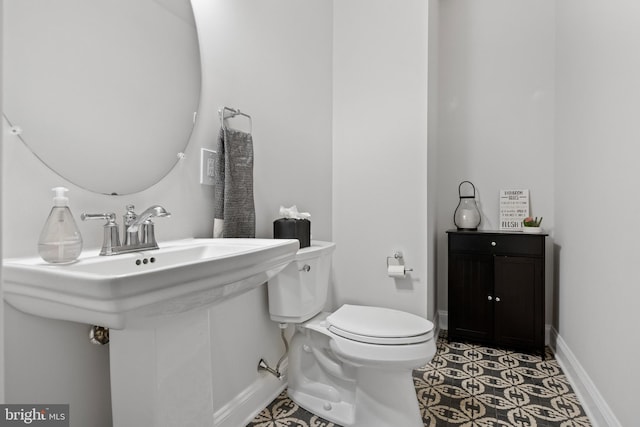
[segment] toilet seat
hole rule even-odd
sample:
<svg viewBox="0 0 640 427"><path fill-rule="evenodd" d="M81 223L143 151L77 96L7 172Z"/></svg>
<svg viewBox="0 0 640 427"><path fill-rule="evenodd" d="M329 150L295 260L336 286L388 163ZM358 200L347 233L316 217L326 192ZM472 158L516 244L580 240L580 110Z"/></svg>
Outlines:
<svg viewBox="0 0 640 427"><path fill-rule="evenodd" d="M422 343L433 338L433 323L414 314L388 308L365 306L361 306L345 304L326 318L329 325L328 329L332 333L341 337L363 343L385 345L402 345Z"/></svg>

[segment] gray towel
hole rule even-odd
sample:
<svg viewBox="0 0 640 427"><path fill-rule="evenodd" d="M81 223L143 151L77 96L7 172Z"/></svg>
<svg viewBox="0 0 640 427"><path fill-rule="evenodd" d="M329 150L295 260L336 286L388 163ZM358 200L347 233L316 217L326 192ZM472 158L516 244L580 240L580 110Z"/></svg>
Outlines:
<svg viewBox="0 0 640 427"><path fill-rule="evenodd" d="M253 144L251 134L231 129L220 129L214 173L215 194L214 221L213 237L236 238L255 237L255 212L253 190Z"/></svg>

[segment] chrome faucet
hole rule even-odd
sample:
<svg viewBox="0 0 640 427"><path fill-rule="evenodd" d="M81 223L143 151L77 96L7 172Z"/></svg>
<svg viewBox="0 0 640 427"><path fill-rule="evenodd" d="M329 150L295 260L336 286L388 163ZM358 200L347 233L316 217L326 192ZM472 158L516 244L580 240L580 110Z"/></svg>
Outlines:
<svg viewBox="0 0 640 427"><path fill-rule="evenodd" d="M157 249L157 244L154 232L154 225L150 218L157 217L169 217L170 213L165 210L166 209L159 205L154 205L145 210L142 214L138 215L128 227L126 231L128 235L134 234L138 233L140 245L153 245Z"/></svg>
<svg viewBox="0 0 640 427"><path fill-rule="evenodd" d="M100 255L108 256L145 250L159 249L155 236L154 229L154 224L150 219L154 217L169 217L170 213L165 210L162 206L154 205L149 208L139 215L135 214L133 205L126 205L127 211L123 217L123 242L121 246L120 242L118 226L115 213L89 214L84 213L80 215L82 220L103 219L107 220L104 226L104 240Z"/></svg>

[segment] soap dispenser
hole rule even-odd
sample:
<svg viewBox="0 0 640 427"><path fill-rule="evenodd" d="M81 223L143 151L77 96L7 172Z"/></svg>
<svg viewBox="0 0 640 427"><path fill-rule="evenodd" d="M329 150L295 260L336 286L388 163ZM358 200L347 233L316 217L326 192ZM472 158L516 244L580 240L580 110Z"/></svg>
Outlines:
<svg viewBox="0 0 640 427"><path fill-rule="evenodd" d="M52 189L56 195L53 199L54 205L51 210L48 218L43 227L38 243L38 251L42 259L50 263L70 263L76 260L80 256L82 249L82 239L78 228L74 220L68 205L68 198L64 195L69 189L62 187L56 187Z"/></svg>

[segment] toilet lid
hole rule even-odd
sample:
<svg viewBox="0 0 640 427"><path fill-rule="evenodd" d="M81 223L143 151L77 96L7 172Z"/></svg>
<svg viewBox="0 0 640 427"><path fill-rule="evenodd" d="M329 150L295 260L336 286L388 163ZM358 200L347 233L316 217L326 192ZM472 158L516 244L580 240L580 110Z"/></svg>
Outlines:
<svg viewBox="0 0 640 427"><path fill-rule="evenodd" d="M433 323L414 314L387 308L364 306L359 306L346 304L327 317L330 332L343 337L364 343L394 345L419 343L432 339Z"/></svg>

